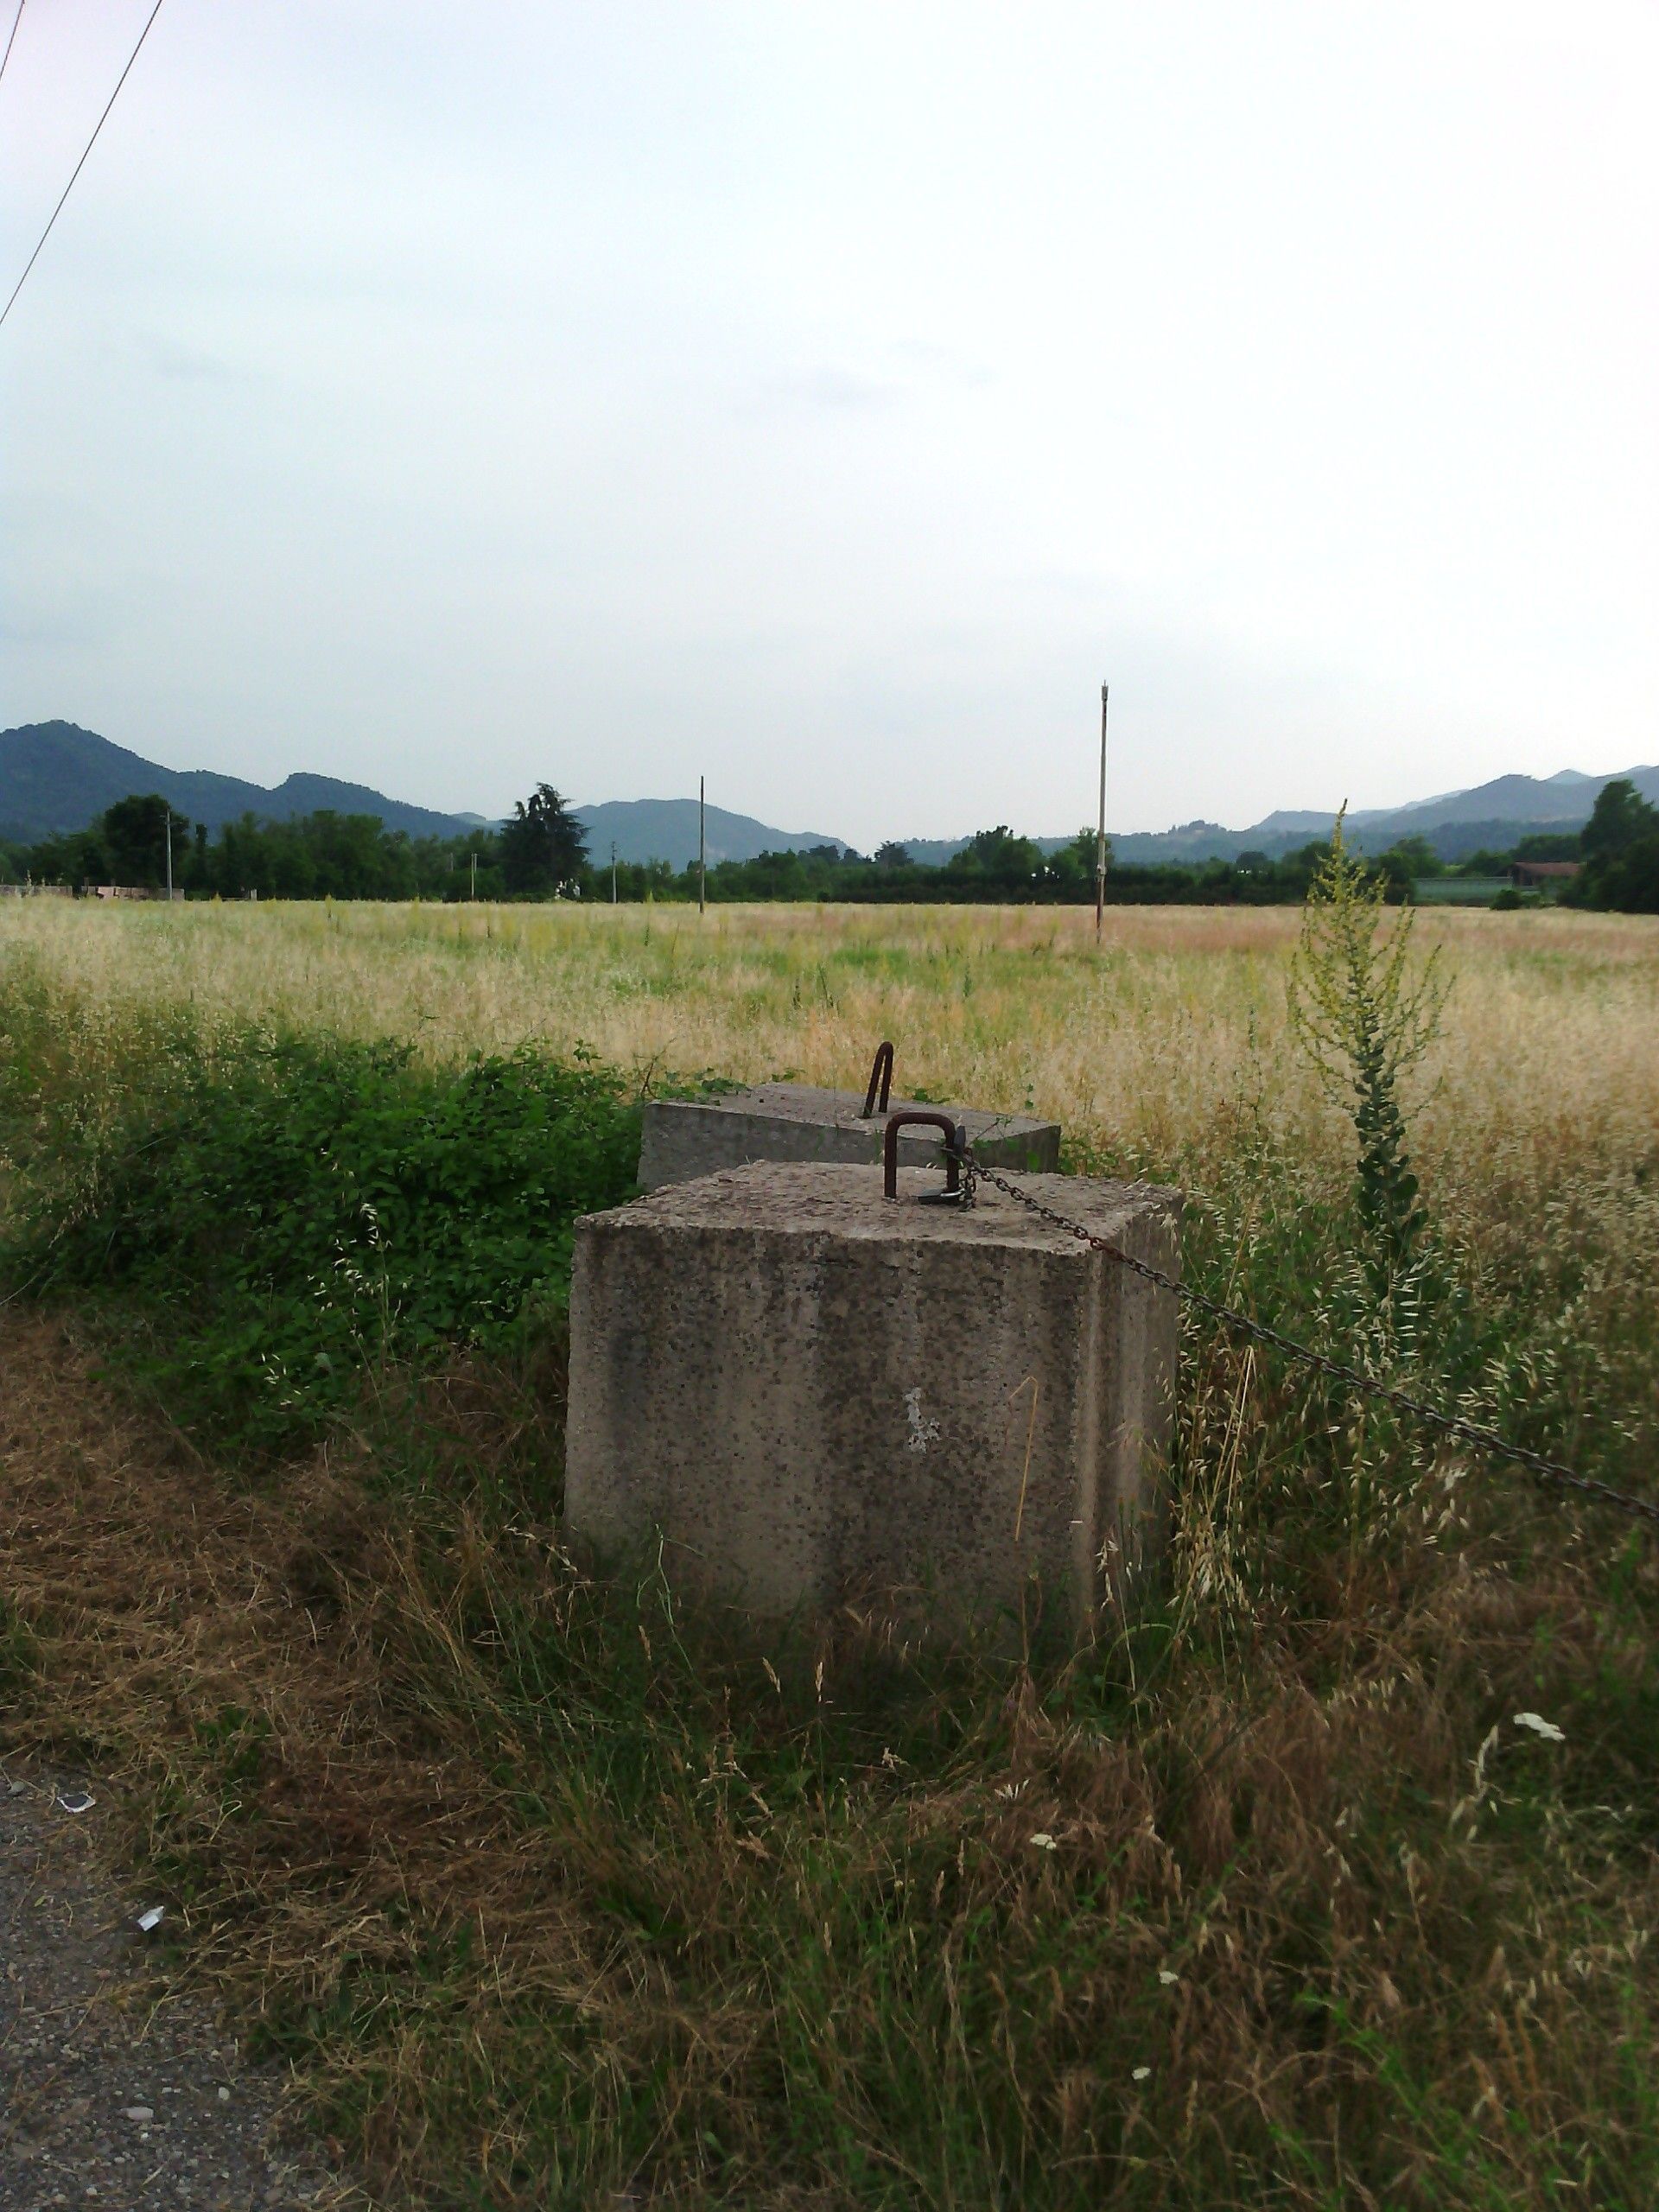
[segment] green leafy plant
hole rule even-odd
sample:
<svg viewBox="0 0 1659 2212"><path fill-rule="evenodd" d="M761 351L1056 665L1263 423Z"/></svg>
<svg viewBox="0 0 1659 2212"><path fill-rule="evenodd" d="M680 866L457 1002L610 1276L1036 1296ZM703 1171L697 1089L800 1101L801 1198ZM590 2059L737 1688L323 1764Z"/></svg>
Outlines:
<svg viewBox="0 0 1659 2212"><path fill-rule="evenodd" d="M42 1289L99 1288L116 1296L141 1324L141 1364L185 1418L264 1446L301 1437L357 1395L365 1365L429 1358L451 1347L501 1348L530 1304L563 1298L575 1216L614 1204L632 1190L638 1164L639 1114L615 1076L583 1058L563 1063L528 1048L442 1071L418 1066L404 1045L247 1036L207 1052L189 1034L174 1041L170 1065L110 1128L88 1138L70 1190L44 1188L35 1218L25 1218L8 1268Z"/></svg>
<svg viewBox="0 0 1659 2212"><path fill-rule="evenodd" d="M1292 961L1287 987L1291 1028L1327 1090L1352 1116L1358 1143L1356 1202L1367 1241L1369 1269L1380 1293L1390 1289L1410 1265L1426 1219L1408 1153L1400 1079L1426 1055L1438 1036L1450 981L1442 972L1438 948L1419 967L1410 960L1414 910L1402 907L1390 928L1382 927L1386 882L1348 849L1339 814L1329 850L1310 882L1299 945Z"/></svg>

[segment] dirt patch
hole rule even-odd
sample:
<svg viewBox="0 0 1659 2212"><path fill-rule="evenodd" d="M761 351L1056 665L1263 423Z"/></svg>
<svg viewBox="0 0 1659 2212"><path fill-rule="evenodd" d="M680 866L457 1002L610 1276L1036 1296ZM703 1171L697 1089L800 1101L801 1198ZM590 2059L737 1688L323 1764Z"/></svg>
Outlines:
<svg viewBox="0 0 1659 2212"><path fill-rule="evenodd" d="M71 1319L0 1309L0 1749L17 1777L78 1761L100 1802L78 1826L31 1789L9 1803L16 1823L33 1807L24 1861L64 1829L86 1902L71 1904L56 1871L39 1877L47 1924L98 1929L106 1943L73 1986L92 1988L130 1952L132 1918L146 1904L166 1907L165 1936L132 1961L152 2001L209 1991L254 2043L288 2037L296 2023L336 2005L351 1978L415 1974L433 1921L493 1930L502 1894L546 1929L545 1883L502 1815L503 1788L482 1771L462 1713L433 1709L399 1677L399 1638L425 1602L402 1538L369 1495L352 1444L251 1481L204 1462L156 1407L137 1405L99 1379L97 1359ZM425 2133L418 2083L404 2107L395 2066L370 2092L377 2119L347 2132L366 2135L377 2196L403 2190L402 2148ZM29 2092L40 2108L103 2093L66 2087L54 2060ZM315 2102L355 2095L348 2038L343 2074L303 2084ZM126 2106L167 2107L123 2078L111 2109L118 2138ZM57 2183L0 2205L50 2203ZM118 1901L130 1870L143 1870L142 1888ZM232 2047L205 2024L203 2050ZM454 1626L433 1618L429 1634L447 1641Z"/></svg>
<svg viewBox="0 0 1659 2212"><path fill-rule="evenodd" d="M131 2206L321 2208L356 2201L294 2124L282 2069L252 2067L206 2002L176 1989L149 1948L165 1941L166 1920L147 1936L108 1872L109 1816L96 1804L75 1813L89 1792L67 1777L0 1769L0 2212L73 2203L111 2211Z"/></svg>
<svg viewBox="0 0 1659 2212"><path fill-rule="evenodd" d="M214 1927L180 1890L176 1865L137 1880L151 1833L129 1786L145 1761L144 1724L176 1723L190 1699L192 1587L220 1586L231 1559L223 1508L204 1516L190 1496L191 1455L180 1440L123 1411L96 1383L88 1358L65 1326L36 1316L0 1315L0 1744L11 1754L0 1775L0 2212L52 2205L323 2206L361 2201L296 2123L286 2068L255 2065L207 1995ZM210 1700L245 1670L220 1625ZM233 1507L249 1589L260 1570L247 1556L248 1512ZM72 1776L53 1763L72 1744L86 1765ZM164 1916L148 1934L137 1926L137 1913L159 1904ZM245 1605L230 1615L254 1632Z"/></svg>

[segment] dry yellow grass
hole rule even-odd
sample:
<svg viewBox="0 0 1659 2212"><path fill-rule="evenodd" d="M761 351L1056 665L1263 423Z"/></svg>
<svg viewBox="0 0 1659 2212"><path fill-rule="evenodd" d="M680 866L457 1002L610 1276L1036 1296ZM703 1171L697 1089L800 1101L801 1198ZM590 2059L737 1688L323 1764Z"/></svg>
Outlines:
<svg viewBox="0 0 1659 2212"><path fill-rule="evenodd" d="M715 907L702 920L687 907L452 907L331 904L106 908L37 900L0 909L0 962L27 962L96 1019L184 1003L207 1018L335 1027L351 1035L407 1037L439 1059L536 1039L565 1050L578 1041L639 1073L713 1070L744 1080L793 1071L807 1080L861 1087L876 1040L897 1040L899 1084L1005 1110L1031 1105L1063 1121L1077 1141L1161 1158L1206 1159L1208 1134L1243 1102L1334 1165L1344 1141L1286 1044L1283 979L1300 918L1293 909L1111 909L1102 952L1081 909ZM1427 1075L1417 1141L1424 1165L1458 1183L1518 1190L1578 1154L1644 1156L1659 1139L1659 924L1645 918L1531 911L1510 915L1440 911L1419 918L1420 941L1443 943L1456 981L1442 1046Z"/></svg>

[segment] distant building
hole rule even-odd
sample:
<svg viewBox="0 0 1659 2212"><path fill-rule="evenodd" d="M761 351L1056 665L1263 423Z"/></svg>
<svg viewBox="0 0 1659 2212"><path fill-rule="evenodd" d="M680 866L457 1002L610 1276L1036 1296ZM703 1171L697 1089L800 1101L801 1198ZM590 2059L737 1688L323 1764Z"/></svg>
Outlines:
<svg viewBox="0 0 1659 2212"><path fill-rule="evenodd" d="M1574 861L1514 861L1508 871L1510 882L1517 888L1544 887L1570 880L1580 872L1581 862Z"/></svg>

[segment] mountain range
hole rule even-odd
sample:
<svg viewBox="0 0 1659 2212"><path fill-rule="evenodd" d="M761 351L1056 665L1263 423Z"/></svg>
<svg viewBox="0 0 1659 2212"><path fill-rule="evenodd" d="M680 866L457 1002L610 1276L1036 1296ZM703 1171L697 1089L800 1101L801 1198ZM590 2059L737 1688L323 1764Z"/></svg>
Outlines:
<svg viewBox="0 0 1659 2212"><path fill-rule="evenodd" d="M586 828L590 858L596 866L608 863L613 841L619 861L667 860L677 870L696 861L698 855L698 800L690 799L613 801L573 809ZM825 844L844 850L844 841L818 832L785 832L752 817L709 804L705 810L706 858L711 866L721 860L745 861L767 851L805 850Z"/></svg>
<svg viewBox="0 0 1659 2212"><path fill-rule="evenodd" d="M1348 840L1360 850L1378 853L1407 838L1421 836L1441 860L1455 862L1483 849L1504 850L1525 836L1548 832L1571 833L1583 827L1604 785L1619 777L1628 777L1644 798L1659 804L1659 766L1633 767L1594 776L1569 769L1543 779L1511 772L1471 788L1440 794L1395 809L1351 810L1344 818ZM1113 856L1125 865L1236 858L1251 850L1275 857L1330 833L1336 818L1334 811L1278 810L1245 830L1233 830L1207 821L1193 821L1163 833L1114 835Z"/></svg>
<svg viewBox="0 0 1659 2212"><path fill-rule="evenodd" d="M265 820L284 820L321 810L376 815L390 828L417 836L455 836L477 825L479 817L453 817L389 798L371 788L320 775L296 772L273 789L209 771L179 771L162 766L71 722L54 721L0 731L0 832L31 839L86 828L105 808L128 795L159 793L181 813L214 830L250 812Z"/></svg>
<svg viewBox="0 0 1659 2212"><path fill-rule="evenodd" d="M389 828L416 836L461 836L490 825L479 814L443 814L391 798L369 787L315 774L295 773L272 789L213 772L170 770L72 723L57 721L0 730L0 834L22 841L84 828L109 804L133 792L158 792L189 817L215 829L247 813L277 821L326 809L378 817ZM1346 824L1354 843L1374 853L1408 836L1422 836L1443 859L1457 860L1483 848L1503 849L1527 834L1580 828L1609 778L1568 770L1543 779L1514 773L1395 809L1351 811ZM1280 809L1243 830L1198 819L1159 833L1113 833L1113 856L1128 866L1233 858L1249 850L1274 856L1331 832L1334 812ZM667 860L677 870L696 859L699 802L689 799L613 801L578 807L595 865L608 861L613 842L620 861ZM706 810L708 860L746 860L762 853L845 843L825 832L785 832L749 817L710 805ZM940 865L968 841L918 838L901 841L918 861ZM1649 800L1659 804L1659 766L1621 770ZM1036 841L1049 851L1070 840L1051 836Z"/></svg>
<svg viewBox="0 0 1659 2212"><path fill-rule="evenodd" d="M375 815L391 830L449 838L493 826L479 813L444 814L393 799L369 787L315 774L295 773L273 788L209 771L180 771L163 766L71 722L54 721L0 730L0 834L23 842L85 828L105 808L130 793L158 793L182 814L214 830L251 813L264 820L284 820L320 810ZM697 801L645 800L578 807L595 863L608 860L613 839L622 861L667 859L677 869L697 858ZM747 816L710 805L706 817L708 861L750 859L766 850L798 849L843 842L823 834L783 832Z"/></svg>

